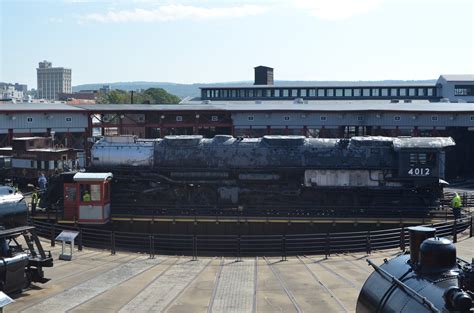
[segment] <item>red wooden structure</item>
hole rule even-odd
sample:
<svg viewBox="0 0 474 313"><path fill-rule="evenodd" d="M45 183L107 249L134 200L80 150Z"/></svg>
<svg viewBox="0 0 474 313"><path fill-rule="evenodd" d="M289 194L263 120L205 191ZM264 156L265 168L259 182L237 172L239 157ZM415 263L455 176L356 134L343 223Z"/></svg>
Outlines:
<svg viewBox="0 0 474 313"><path fill-rule="evenodd" d="M64 219L76 221L77 223L90 224L104 224L108 222L110 218L110 184L113 176L112 173L76 173L73 178L73 183L64 183Z"/></svg>

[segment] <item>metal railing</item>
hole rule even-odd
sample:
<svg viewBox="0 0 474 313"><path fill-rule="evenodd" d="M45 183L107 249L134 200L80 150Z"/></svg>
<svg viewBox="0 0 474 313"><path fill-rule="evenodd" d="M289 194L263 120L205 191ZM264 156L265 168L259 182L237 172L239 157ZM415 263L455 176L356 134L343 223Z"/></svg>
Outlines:
<svg viewBox="0 0 474 313"><path fill-rule="evenodd" d="M324 255L328 256L335 253L354 252L363 252L369 254L373 251L378 250L397 248L404 251L409 242L408 231L405 227L391 229L353 232L333 232L309 234L263 235L191 235L121 232L81 226L71 226L47 223L32 219L30 224L36 227L38 235L51 239L51 246L55 246L55 238L62 230L74 230L80 232L77 241L79 251L84 246L108 250L113 254L120 250L146 253L153 257L158 254L165 255L188 255L194 258L201 256L235 256L239 258L243 256L281 256L283 260L290 255ZM473 237L473 218L472 214L459 219L425 226L436 227L436 236L451 237L455 243L460 233L465 233L468 237Z"/></svg>

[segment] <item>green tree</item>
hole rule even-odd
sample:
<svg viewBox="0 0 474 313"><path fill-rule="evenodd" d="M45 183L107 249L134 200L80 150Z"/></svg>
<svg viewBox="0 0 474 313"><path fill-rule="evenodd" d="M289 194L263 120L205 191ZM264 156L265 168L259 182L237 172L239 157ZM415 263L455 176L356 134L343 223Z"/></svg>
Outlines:
<svg viewBox="0 0 474 313"><path fill-rule="evenodd" d="M133 97L134 103L151 104L177 104L180 102L180 98L174 95L169 93L165 90L161 88L150 88L142 92L134 92ZM96 102L103 104L127 104L131 103L131 93L127 91L117 89L109 92L109 93L100 95Z"/></svg>
<svg viewBox="0 0 474 313"><path fill-rule="evenodd" d="M175 95L169 93L165 90L161 88L149 88L143 92L144 98L145 101L149 100L149 103L154 104L177 104L180 102L180 98Z"/></svg>

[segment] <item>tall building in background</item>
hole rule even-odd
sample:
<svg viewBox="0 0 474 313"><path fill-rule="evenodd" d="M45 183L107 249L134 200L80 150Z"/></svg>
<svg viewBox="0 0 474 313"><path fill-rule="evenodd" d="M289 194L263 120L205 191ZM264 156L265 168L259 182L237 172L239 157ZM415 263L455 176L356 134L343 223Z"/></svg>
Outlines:
<svg viewBox="0 0 474 313"><path fill-rule="evenodd" d="M72 73L71 69L60 67L52 67L52 63L45 60L43 62L39 62L39 66L37 69L37 98L43 99L58 100L58 93L72 93L72 89L71 80Z"/></svg>

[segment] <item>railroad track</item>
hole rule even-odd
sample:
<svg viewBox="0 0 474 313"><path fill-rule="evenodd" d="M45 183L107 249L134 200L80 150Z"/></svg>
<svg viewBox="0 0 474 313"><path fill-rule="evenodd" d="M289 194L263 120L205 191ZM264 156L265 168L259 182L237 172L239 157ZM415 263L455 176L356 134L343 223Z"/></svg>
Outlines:
<svg viewBox="0 0 474 313"><path fill-rule="evenodd" d="M285 282L282 278L279 272L273 265L266 257L263 257L267 265L270 269L272 272L274 276L278 281L280 285L283 289L288 297L292 303L297 312L299 313L303 312L294 295Z"/></svg>
<svg viewBox="0 0 474 313"><path fill-rule="evenodd" d="M302 256L306 259L307 259L311 260L314 263L321 267L336 277L341 281L342 281L347 284L351 287L357 290L359 290L359 289L354 283L330 268L320 262L314 262L316 261L312 258L308 256ZM301 262L305 262L301 260L299 256L298 255L298 260L299 258ZM307 266L306 266L307 268L309 267Z"/></svg>
<svg viewBox="0 0 474 313"><path fill-rule="evenodd" d="M305 268L310 274L315 281L330 295L332 299L334 299L343 312L349 312L349 311L342 302L328 286L317 276L301 258L300 256L296 256L299 261Z"/></svg>
<svg viewBox="0 0 474 313"><path fill-rule="evenodd" d="M217 272L213 290L209 301L207 313L212 313L213 311L213 307L217 293L218 287L219 287L219 283L221 278L222 272L224 265L225 260L222 256L218 271Z"/></svg>

